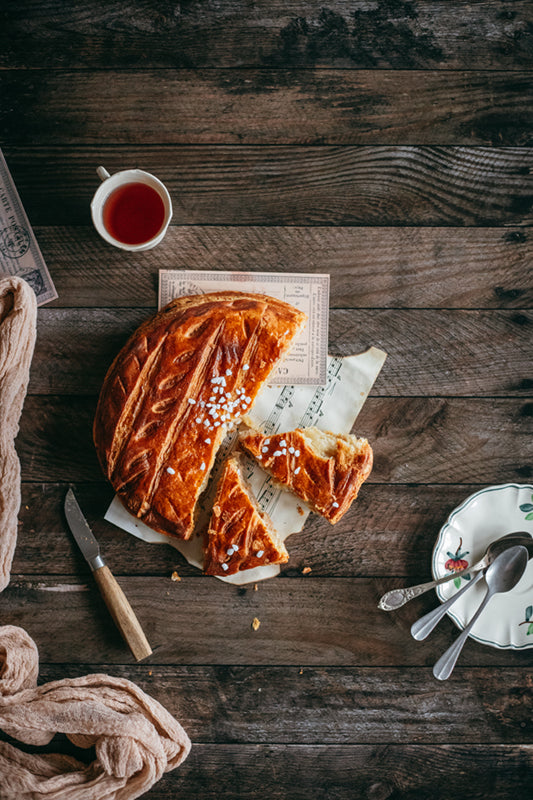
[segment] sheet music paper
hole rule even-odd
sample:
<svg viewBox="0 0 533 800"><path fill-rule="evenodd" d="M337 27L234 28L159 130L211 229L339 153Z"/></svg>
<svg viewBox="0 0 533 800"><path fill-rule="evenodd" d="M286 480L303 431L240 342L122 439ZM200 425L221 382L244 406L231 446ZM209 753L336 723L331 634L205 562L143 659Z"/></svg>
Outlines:
<svg viewBox="0 0 533 800"><path fill-rule="evenodd" d="M4 274L16 275L24 279L35 291L38 307L58 297L41 252L0 148L0 272Z"/></svg>
<svg viewBox="0 0 533 800"><path fill-rule="evenodd" d="M159 270L159 309L178 296L230 290L269 295L292 305L307 314L308 322L303 330L294 341L289 352L270 377L270 382L282 385L325 385L326 380L329 314L329 274L244 272L166 270Z"/></svg>
<svg viewBox="0 0 533 800"><path fill-rule="evenodd" d="M328 357L327 382L325 386L266 386L259 395L247 417L254 426L268 433L287 431L300 426L314 426L339 433L349 433L386 359L386 352L372 347L362 354L343 358ZM202 570L203 564L203 532L207 524L217 483L224 461L236 444L236 432L226 438L219 452L212 472L208 489L202 501L196 534L187 542L158 534L128 512L116 496L104 518L147 542L168 544L179 550L191 564ZM282 539L301 530L310 512L298 498L288 492L274 488L271 480L261 468L247 458L247 475L261 508L269 513ZM221 576L220 580L238 585L262 580L279 574L279 565L271 565L247 570L227 577ZM365 436L365 431L355 431L358 435Z"/></svg>

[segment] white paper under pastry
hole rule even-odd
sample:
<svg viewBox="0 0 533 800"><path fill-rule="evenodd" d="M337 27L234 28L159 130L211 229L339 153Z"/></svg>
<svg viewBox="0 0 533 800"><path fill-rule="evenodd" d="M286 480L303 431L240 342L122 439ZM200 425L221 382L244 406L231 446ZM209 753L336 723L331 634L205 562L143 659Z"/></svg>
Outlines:
<svg viewBox="0 0 533 800"><path fill-rule="evenodd" d="M247 417L253 425L268 433L272 433L312 426L340 433L349 433L386 359L386 352L372 347L364 353L344 358L328 357L328 380L325 387L292 386L263 388ZM254 462L246 458L246 475L262 509L268 513L283 540L292 533L301 531L309 514L309 509L291 493L275 488L271 478ZM179 550L191 565L203 569L202 536L195 535L188 541L174 539L155 532L127 511L116 497L105 515L106 520L147 542L169 544ZM217 484L224 462L236 443L236 433L224 441L213 468L208 489L202 500L197 529L205 529ZM279 573L279 565L266 565L219 579L237 585L263 580Z"/></svg>

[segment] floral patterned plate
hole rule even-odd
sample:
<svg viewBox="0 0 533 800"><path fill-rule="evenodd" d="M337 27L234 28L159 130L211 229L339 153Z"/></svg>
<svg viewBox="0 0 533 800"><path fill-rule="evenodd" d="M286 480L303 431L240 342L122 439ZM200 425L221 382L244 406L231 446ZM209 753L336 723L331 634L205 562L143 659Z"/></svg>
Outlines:
<svg viewBox="0 0 533 800"><path fill-rule="evenodd" d="M491 541L513 531L527 531L533 535L533 485L505 484L486 488L473 494L451 513L446 523L441 530L433 551L432 569L435 579L454 571L458 571L479 561ZM522 649L533 648L533 559L531 559L521 580L510 592L494 596L473 628L471 635L476 641L499 648ZM480 581L451 607L448 614L462 630L477 610L486 590L485 581ZM472 577L466 574L437 587L436 591L441 603L451 596Z"/></svg>

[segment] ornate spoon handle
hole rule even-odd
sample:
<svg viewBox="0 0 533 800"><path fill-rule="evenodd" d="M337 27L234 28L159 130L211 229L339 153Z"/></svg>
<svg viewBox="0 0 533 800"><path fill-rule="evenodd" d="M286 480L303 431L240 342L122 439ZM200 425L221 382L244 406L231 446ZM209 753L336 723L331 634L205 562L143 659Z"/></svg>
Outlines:
<svg viewBox="0 0 533 800"><path fill-rule="evenodd" d="M467 568L463 570L449 574L439 579L410 587L394 589L384 594L381 598L378 604L378 608L385 611L390 611L395 610L401 607L410 600L428 591L433 588L454 578L458 577L467 572L472 572L478 565L473 568Z"/></svg>

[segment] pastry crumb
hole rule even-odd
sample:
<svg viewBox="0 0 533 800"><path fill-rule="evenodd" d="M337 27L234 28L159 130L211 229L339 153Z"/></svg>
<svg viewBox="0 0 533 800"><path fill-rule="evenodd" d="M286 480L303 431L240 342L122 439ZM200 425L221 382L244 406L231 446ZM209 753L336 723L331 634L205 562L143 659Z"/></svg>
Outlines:
<svg viewBox="0 0 533 800"><path fill-rule="evenodd" d="M253 587L254 592L255 591L258 591L258 585L256 582Z"/></svg>
<svg viewBox="0 0 533 800"><path fill-rule="evenodd" d="M257 631L260 626L260 620L256 617L255 617L252 622L251 626L254 631Z"/></svg>
<svg viewBox="0 0 533 800"><path fill-rule="evenodd" d="M171 580L175 582L180 581L181 581L181 578L177 572L178 571L173 571L171 576Z"/></svg>
<svg viewBox="0 0 533 800"><path fill-rule="evenodd" d="M148 673L148 676L151 677L153 673L152 674L152 670L151 669Z"/></svg>
<svg viewBox="0 0 533 800"><path fill-rule="evenodd" d="M297 511L299 515L303 515L305 513L300 505L297 505ZM299 472L299 467L298 470Z"/></svg>
<svg viewBox="0 0 533 800"><path fill-rule="evenodd" d="M312 568L308 566L307 566L302 569L302 574L306 575L312 572Z"/></svg>

